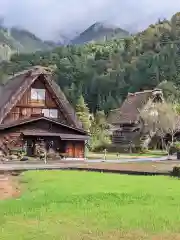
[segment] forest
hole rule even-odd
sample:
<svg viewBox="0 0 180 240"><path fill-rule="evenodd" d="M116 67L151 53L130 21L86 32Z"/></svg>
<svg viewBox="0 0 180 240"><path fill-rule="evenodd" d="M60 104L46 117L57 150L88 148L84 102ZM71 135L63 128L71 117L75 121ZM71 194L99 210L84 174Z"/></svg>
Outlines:
<svg viewBox="0 0 180 240"><path fill-rule="evenodd" d="M83 98L91 113L95 113L102 110L107 113L114 108L120 107L128 92L134 92L158 87L163 89L165 97L172 101L179 102L180 93L179 89L180 81L180 13L176 13L170 20L160 20L155 24L150 26L145 30L135 35L129 36L123 39L114 39L109 41L105 41L101 43L91 43L83 45L73 45L63 46L56 48L51 51L41 52L37 52L33 54L16 54L12 56L10 61L6 62L1 62L0 67L0 79L2 84L6 83L7 76L15 73L35 65L51 66L54 70L54 77L71 102L76 105L79 98Z"/></svg>

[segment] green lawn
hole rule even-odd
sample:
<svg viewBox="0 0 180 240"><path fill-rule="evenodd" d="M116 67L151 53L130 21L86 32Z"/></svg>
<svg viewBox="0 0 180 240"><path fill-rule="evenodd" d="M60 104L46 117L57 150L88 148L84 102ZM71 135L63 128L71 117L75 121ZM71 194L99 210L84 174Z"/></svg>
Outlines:
<svg viewBox="0 0 180 240"><path fill-rule="evenodd" d="M146 153L135 153L129 154L131 153L123 154L118 154L118 156L117 157L117 153L112 153L108 152L107 155L106 159L112 160L123 159L134 158L151 157L158 158L164 156L165 156L168 154L164 151L150 151ZM87 158L90 159L102 159L104 158L104 154L103 152L99 153L90 152L87 154Z"/></svg>
<svg viewBox="0 0 180 240"><path fill-rule="evenodd" d="M22 177L22 181L23 195L18 199L13 199L0 202L0 239L5 240L61 240L78 240L82 239L93 240L100 239L104 240L109 239L117 240L119 239L128 240L161 239L166 240L180 238L180 181L169 177L157 177L131 176L84 172L62 171L38 171L36 172L26 172Z"/></svg>

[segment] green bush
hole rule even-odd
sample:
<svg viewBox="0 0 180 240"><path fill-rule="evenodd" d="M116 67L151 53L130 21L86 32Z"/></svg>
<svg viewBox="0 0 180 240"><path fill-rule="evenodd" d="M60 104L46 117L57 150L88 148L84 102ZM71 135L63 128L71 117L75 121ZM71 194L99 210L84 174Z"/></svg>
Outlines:
<svg viewBox="0 0 180 240"><path fill-rule="evenodd" d="M179 143L178 141L174 143L174 145L176 149L176 151L180 151L180 141Z"/></svg>
<svg viewBox="0 0 180 240"><path fill-rule="evenodd" d="M177 149L175 145L174 144L170 146L169 150L169 154L172 155L177 152Z"/></svg>
<svg viewBox="0 0 180 240"><path fill-rule="evenodd" d="M174 142L174 143L170 145L169 150L169 154L172 155L175 153L179 152L180 150L180 142L176 141L178 142Z"/></svg>
<svg viewBox="0 0 180 240"><path fill-rule="evenodd" d="M100 152L104 150L105 149L109 149L110 145L111 144L106 144L108 143L104 144L106 143L103 144L103 143L96 146L94 146L94 148L89 149L92 150L94 152Z"/></svg>
<svg viewBox="0 0 180 240"><path fill-rule="evenodd" d="M173 166L172 175L172 176L177 177L179 178L180 176L180 166L175 166L174 168Z"/></svg>

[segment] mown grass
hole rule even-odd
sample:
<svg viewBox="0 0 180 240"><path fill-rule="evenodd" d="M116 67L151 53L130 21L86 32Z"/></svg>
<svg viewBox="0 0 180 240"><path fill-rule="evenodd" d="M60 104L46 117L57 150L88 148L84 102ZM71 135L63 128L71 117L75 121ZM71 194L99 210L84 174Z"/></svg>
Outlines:
<svg viewBox="0 0 180 240"><path fill-rule="evenodd" d="M36 171L32 172L27 172L21 177L23 194L20 198L3 201L0 202L0 239L7 240L12 240L16 239L21 240L40 239L47 240L51 239L55 240L64 239L71 240L88 239L130 239L134 240L145 239L177 239L174 237L180 237L180 209L180 181L169 177L131 176L107 174L82 172L58 171Z"/></svg>
<svg viewBox="0 0 180 240"><path fill-rule="evenodd" d="M135 158L150 157L157 158L168 155L167 154L167 152L163 151L149 151L145 153L131 153L133 154L127 153L124 154L120 153L110 153L109 151L106 155L106 159L109 160L113 160ZM87 158L90 159L103 159L104 157L104 153L102 152L97 153L93 152L89 152L87 155Z"/></svg>

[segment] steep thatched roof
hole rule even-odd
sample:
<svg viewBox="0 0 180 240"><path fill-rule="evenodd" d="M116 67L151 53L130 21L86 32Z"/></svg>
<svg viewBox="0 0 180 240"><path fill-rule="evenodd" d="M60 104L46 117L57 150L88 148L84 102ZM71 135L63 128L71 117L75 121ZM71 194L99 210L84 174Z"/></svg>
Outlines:
<svg viewBox="0 0 180 240"><path fill-rule="evenodd" d="M43 67L39 66L36 66L30 69L19 73L10 78L5 85L0 87L0 124L1 124L3 120L11 110L22 97L25 92L35 81L40 75L44 75L44 78L46 82L50 87L54 93L57 98L59 103L63 109L70 122L70 125L77 128L82 128L82 124L79 121L74 110L71 105L66 98L64 94L58 85L53 81L52 76L52 71L48 68Z"/></svg>
<svg viewBox="0 0 180 240"><path fill-rule="evenodd" d="M156 89L154 90L150 90L139 92L133 93L129 93L127 97L120 108L112 110L109 115L108 120L109 123L114 124L133 123L135 123L138 119L139 115L139 111L145 106L150 98L153 98L154 94L158 92L162 94L162 93L160 90Z"/></svg>

